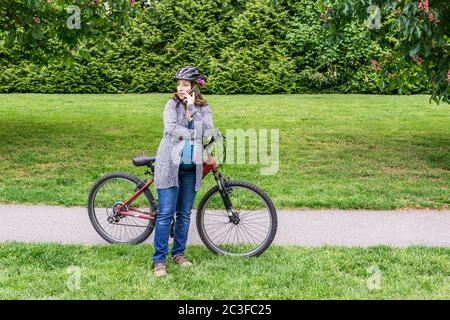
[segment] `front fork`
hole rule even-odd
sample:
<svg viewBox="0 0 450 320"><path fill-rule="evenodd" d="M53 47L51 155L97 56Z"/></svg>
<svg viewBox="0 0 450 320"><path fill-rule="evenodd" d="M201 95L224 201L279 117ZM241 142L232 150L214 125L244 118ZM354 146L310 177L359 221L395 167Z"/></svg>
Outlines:
<svg viewBox="0 0 450 320"><path fill-rule="evenodd" d="M238 214L233 208L229 193L233 191L228 187L228 178L224 178L217 170L213 170L213 174L218 186L220 194L225 206L227 214L229 218L230 222L236 225L240 223L240 219ZM174 237L175 217L174 217L171 224L170 231L170 237L172 238ZM156 206L157 208L157 203Z"/></svg>
<svg viewBox="0 0 450 320"><path fill-rule="evenodd" d="M238 213L234 210L233 211L233 207L229 194L229 193L233 191L229 188L228 183L229 179L228 178L224 178L217 170L213 170L213 174L218 186L219 192L224 203L227 214L231 222L237 225L240 221Z"/></svg>

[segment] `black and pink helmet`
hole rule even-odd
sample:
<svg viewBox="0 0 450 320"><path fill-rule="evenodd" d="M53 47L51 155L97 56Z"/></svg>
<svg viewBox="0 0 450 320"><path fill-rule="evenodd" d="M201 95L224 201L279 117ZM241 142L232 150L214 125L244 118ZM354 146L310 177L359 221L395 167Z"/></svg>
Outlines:
<svg viewBox="0 0 450 320"><path fill-rule="evenodd" d="M186 80L191 81L195 83L200 87L204 86L206 82L204 77L196 67L190 66L184 66L178 70L173 78L173 80Z"/></svg>

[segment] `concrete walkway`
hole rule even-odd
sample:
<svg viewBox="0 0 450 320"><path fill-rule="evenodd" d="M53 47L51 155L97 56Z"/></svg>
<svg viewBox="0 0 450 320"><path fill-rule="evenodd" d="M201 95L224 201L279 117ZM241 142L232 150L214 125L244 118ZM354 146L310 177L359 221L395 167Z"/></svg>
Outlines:
<svg viewBox="0 0 450 320"><path fill-rule="evenodd" d="M350 210L291 210L278 210L278 228L274 243L305 246L337 245L344 246L363 246L388 245L402 247L416 245L450 247L450 210L439 211L427 210L406 210L384 211ZM91 224L85 207L35 206L28 205L0 205L0 242L15 241L34 243L41 242L83 244L107 244L104 240L96 233ZM201 244L195 225L195 210L192 217L188 244ZM153 234L146 242L152 243L153 238Z"/></svg>

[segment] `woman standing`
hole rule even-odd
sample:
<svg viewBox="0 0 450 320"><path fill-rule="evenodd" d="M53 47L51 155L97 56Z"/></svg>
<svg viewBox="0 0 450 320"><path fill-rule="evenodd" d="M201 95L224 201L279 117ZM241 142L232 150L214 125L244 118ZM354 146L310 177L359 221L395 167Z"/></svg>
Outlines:
<svg viewBox="0 0 450 320"><path fill-rule="evenodd" d="M157 277L166 275L166 258L171 224L175 213L176 221L174 229L174 242L171 252L172 260L179 266L191 266L192 264L185 255L186 245L190 222L190 216L196 193L201 187L203 167L203 138L207 138L213 127L212 110L200 94L188 94L195 84L202 88L206 82L197 68L190 66L185 66L178 70L173 79L177 81L176 91L171 99L166 103L163 116L164 127L163 136L156 155L154 180L158 195L158 213L155 226L154 245L155 250L153 258L154 273Z"/></svg>

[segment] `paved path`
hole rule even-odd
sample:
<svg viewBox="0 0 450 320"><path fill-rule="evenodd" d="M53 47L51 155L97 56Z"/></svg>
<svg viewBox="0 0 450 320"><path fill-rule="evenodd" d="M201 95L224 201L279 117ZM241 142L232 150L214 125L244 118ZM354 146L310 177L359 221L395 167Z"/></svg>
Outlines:
<svg viewBox="0 0 450 320"><path fill-rule="evenodd" d="M401 247L415 245L450 247L450 210L441 211L423 210L370 211L364 210L315 210L291 209L278 211L279 224L274 243L307 246L335 245L348 246L360 246L389 245ZM91 225L85 207L72 207L17 205L0 205L0 242L10 241L31 242L73 243L80 244L102 244L106 243L95 231ZM196 211L194 209L188 243L195 244L201 243L196 229L194 215ZM146 242L151 243L153 238L153 234Z"/></svg>

